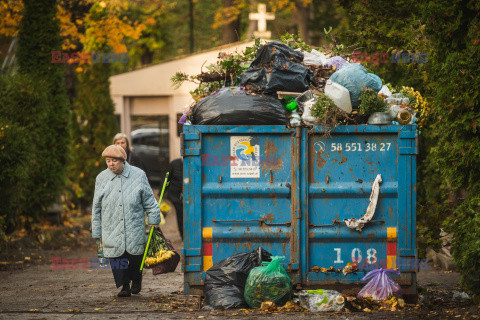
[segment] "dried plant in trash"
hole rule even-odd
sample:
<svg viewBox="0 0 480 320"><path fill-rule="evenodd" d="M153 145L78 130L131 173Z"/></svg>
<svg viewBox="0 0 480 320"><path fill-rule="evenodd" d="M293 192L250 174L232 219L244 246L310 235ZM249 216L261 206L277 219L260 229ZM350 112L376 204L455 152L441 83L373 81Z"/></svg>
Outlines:
<svg viewBox="0 0 480 320"><path fill-rule="evenodd" d="M376 112L382 112L387 111L387 104L382 97L381 97L373 90L367 87L363 87L361 92L359 110L360 114L366 115L370 115Z"/></svg>
<svg viewBox="0 0 480 320"><path fill-rule="evenodd" d="M348 113L337 107L331 98L330 98L323 93L320 93L315 103L311 109L311 115L318 119L318 124L325 127L325 136L328 136L333 129L340 124L344 124L349 118Z"/></svg>
<svg viewBox="0 0 480 320"><path fill-rule="evenodd" d="M189 75L182 72L178 72L170 79L175 89L177 89L185 82L191 82L196 84L197 88L190 92L193 98L198 101L225 86L233 86L237 85L238 80L242 73L250 67L250 62L255 59L257 52L261 46L260 38L253 38L255 42L252 47L247 47L244 51L232 53L220 52L216 63L213 63L206 66L207 71L203 71L203 64L200 70L200 74L194 75Z"/></svg>

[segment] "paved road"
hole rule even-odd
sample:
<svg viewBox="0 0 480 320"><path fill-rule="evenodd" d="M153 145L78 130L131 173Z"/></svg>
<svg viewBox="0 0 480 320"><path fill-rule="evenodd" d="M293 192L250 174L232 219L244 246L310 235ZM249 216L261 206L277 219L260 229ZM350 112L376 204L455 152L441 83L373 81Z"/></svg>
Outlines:
<svg viewBox="0 0 480 320"><path fill-rule="evenodd" d="M290 319L294 317L304 319L412 319L418 318L445 319L447 314L441 310L433 317L430 311L417 312L413 310L400 312L392 312L323 314L299 313L283 313L265 314L259 311L230 310L225 312L210 311L198 308L198 297L183 296L183 275L178 267L176 272L165 275L153 276L150 270L145 272L142 293L128 298L116 298L118 290L115 288L111 271L99 269L53 269L51 264L30 265L23 269L0 272L0 319L144 319L148 318L167 319L224 319L228 317L247 319ZM420 285L442 282L441 287L454 288L459 280L458 274L452 273L448 274L438 271L424 271L419 274ZM174 215L170 215L164 228L167 238L172 239L177 249L181 247L180 239L175 227L176 223ZM90 259L95 256L94 246L91 250L64 252L62 258L67 259Z"/></svg>

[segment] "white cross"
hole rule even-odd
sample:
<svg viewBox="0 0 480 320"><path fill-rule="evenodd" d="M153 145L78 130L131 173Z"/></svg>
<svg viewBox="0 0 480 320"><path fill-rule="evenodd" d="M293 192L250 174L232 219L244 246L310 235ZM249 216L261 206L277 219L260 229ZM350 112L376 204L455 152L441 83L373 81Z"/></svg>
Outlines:
<svg viewBox="0 0 480 320"><path fill-rule="evenodd" d="M267 30L267 25L266 21L269 20L274 20L276 16L272 13L267 13L266 6L265 4L258 4L258 13L250 13L249 15L249 19L252 20L257 20L258 22L258 31L255 31L254 34L255 37L263 37L270 38L271 36L271 32Z"/></svg>

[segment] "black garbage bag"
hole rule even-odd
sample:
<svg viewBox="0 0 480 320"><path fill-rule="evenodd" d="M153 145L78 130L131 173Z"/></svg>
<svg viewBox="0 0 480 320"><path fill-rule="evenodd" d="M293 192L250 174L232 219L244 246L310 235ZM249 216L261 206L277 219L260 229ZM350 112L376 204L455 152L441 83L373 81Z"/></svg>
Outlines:
<svg viewBox="0 0 480 320"><path fill-rule="evenodd" d="M242 89L238 87L225 87L199 101L194 107L192 113L192 124L203 125L286 125L288 121L286 110L283 106L280 100L269 96L248 94Z"/></svg>
<svg viewBox="0 0 480 320"><path fill-rule="evenodd" d="M249 253L243 253L237 254L221 261L212 266L206 273L204 292L207 306L214 309L245 308L249 307L244 298L244 292L247 279L249 274L252 269L261 265L265 261L271 261L271 254L260 247Z"/></svg>
<svg viewBox="0 0 480 320"><path fill-rule="evenodd" d="M303 92L308 89L310 83L315 84L313 71L309 69L301 64L303 60L304 56L301 52L295 51L286 45L275 41L272 41L260 48L255 59L247 71L245 71L240 80L240 86L252 85L254 88L259 89L268 94L275 93L278 91Z"/></svg>

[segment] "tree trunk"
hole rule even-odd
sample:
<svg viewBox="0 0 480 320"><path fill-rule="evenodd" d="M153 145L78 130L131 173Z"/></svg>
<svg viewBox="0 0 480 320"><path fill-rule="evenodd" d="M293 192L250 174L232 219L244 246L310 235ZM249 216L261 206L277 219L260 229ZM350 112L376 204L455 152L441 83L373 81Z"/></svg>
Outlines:
<svg viewBox="0 0 480 320"><path fill-rule="evenodd" d="M311 12L310 7L312 5L306 5L301 1L296 1L296 7L294 15L294 20L297 27L298 33L299 36L307 42L305 43L310 43L309 26L310 10Z"/></svg>
<svg viewBox="0 0 480 320"><path fill-rule="evenodd" d="M223 27L222 42L223 44L227 44L239 41L239 38L240 16L237 16L233 21ZM234 5L234 0L224 0L224 6L225 8L230 7Z"/></svg>
<svg viewBox="0 0 480 320"><path fill-rule="evenodd" d="M254 33L258 28L257 21L255 20L250 20L249 22L249 26L247 31L247 35L246 39L249 40L250 40ZM251 0L250 5L250 12L256 12L258 8L258 4L257 0Z"/></svg>
<svg viewBox="0 0 480 320"><path fill-rule="evenodd" d="M194 51L194 0L189 0L189 37L190 53L193 53Z"/></svg>
<svg viewBox="0 0 480 320"><path fill-rule="evenodd" d="M153 52L151 51L145 46L144 48L145 50L141 56L141 63L144 67L144 65L148 65L152 63L153 61Z"/></svg>

